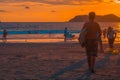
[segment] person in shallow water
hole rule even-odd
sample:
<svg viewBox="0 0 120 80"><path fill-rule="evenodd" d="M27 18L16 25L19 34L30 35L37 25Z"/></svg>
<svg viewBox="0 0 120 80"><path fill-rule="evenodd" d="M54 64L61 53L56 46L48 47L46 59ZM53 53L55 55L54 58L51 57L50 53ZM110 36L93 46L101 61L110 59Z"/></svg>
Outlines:
<svg viewBox="0 0 120 80"><path fill-rule="evenodd" d="M95 71L94 70L94 66L98 51L98 45L99 39L97 39L101 37L101 29L98 23L94 21L95 17L95 12L90 12L89 15L89 21L84 24L83 28L86 28L87 32L85 36L85 47L87 56L88 64L90 72L94 73Z"/></svg>
<svg viewBox="0 0 120 80"><path fill-rule="evenodd" d="M8 33L6 29L4 29L3 32L3 42L7 42L7 35Z"/></svg>

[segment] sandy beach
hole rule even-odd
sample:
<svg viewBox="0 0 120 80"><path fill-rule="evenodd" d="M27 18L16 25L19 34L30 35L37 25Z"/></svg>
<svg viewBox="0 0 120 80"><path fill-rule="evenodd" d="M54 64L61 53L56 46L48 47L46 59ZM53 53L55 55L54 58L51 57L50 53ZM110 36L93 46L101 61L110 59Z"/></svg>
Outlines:
<svg viewBox="0 0 120 80"><path fill-rule="evenodd" d="M111 54L98 53L98 55L95 66L96 73L95 74L91 74L88 70L87 62L86 57L85 51L78 43L74 42L73 43L67 42L69 43L0 43L0 80L120 80L120 53L119 55ZM116 45L115 43L115 48L120 50L120 45L118 42ZM104 49L108 48L108 44L105 44L103 45Z"/></svg>

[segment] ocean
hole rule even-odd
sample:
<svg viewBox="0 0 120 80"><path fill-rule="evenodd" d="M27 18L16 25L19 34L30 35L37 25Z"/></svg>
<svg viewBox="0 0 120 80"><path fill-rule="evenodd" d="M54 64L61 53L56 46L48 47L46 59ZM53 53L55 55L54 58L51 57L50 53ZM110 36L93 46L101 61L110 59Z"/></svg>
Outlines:
<svg viewBox="0 0 120 80"><path fill-rule="evenodd" d="M68 27L69 30L80 30L82 27L84 23L85 22L3 22L1 23L0 24L0 30L6 29L9 30L62 30L66 27ZM102 29L107 28L110 26L116 28L114 27L120 26L120 22L99 22L100 25Z"/></svg>
<svg viewBox="0 0 120 80"><path fill-rule="evenodd" d="M54 39L60 39L64 38L63 33L65 31L63 31L65 27L67 27L69 31L70 32L75 35L76 38L78 38L78 36L82 27L83 27L84 22L3 22L1 23L0 24L0 38L2 39L3 30L6 29L8 31L8 35L7 38L10 39L47 39L45 38L49 39L47 38ZM110 26L114 28L119 34L120 32L120 22L99 22L100 25L102 30L109 27Z"/></svg>

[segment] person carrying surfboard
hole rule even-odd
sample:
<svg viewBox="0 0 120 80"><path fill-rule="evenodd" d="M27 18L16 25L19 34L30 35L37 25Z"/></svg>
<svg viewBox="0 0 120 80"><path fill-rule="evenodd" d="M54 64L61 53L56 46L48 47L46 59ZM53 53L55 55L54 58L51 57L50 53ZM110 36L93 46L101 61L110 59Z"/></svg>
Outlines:
<svg viewBox="0 0 120 80"><path fill-rule="evenodd" d="M97 56L98 50L98 41L99 43L98 39L98 35L100 38L101 34L101 31L102 33L100 26L97 22L94 21L95 17L95 12L90 12L89 15L89 21L84 24L83 29L86 28L86 33L84 41L85 39L85 46L86 52L88 63L89 69L91 73L95 73L94 68L95 60Z"/></svg>

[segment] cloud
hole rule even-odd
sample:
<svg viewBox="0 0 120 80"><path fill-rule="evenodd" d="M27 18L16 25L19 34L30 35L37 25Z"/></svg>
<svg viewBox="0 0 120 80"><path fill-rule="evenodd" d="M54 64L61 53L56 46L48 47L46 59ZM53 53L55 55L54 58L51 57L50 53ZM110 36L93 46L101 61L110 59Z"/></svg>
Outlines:
<svg viewBox="0 0 120 80"><path fill-rule="evenodd" d="M107 2L112 2L115 0L0 0L0 2L9 3L14 3L27 2L41 3L45 4L58 5L80 5L86 3L93 3L102 2L109 1Z"/></svg>
<svg viewBox="0 0 120 80"><path fill-rule="evenodd" d="M54 12L53 13L57 11L53 10L50 12Z"/></svg>
<svg viewBox="0 0 120 80"><path fill-rule="evenodd" d="M30 7L28 6L23 7L26 9L30 9Z"/></svg>
<svg viewBox="0 0 120 80"><path fill-rule="evenodd" d="M8 12L6 10L0 10L0 13Z"/></svg>

